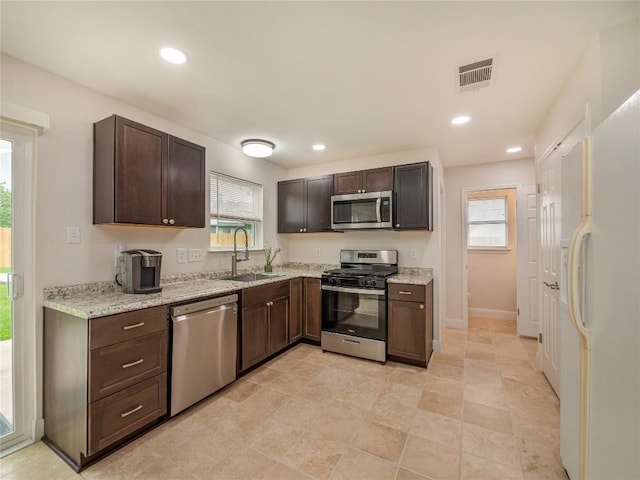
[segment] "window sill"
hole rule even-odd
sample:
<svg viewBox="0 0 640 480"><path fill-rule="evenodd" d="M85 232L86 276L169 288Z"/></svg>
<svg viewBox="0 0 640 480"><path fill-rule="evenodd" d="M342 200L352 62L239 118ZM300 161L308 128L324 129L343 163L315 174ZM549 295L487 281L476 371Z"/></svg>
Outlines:
<svg viewBox="0 0 640 480"><path fill-rule="evenodd" d="M506 254L512 251L512 248L487 248L467 247L468 253L479 253L484 254L488 253L493 254Z"/></svg>

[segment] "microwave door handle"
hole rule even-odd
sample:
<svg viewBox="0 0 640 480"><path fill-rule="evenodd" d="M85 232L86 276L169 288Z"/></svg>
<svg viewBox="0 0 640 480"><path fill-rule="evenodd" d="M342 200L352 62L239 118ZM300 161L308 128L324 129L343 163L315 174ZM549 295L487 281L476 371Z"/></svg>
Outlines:
<svg viewBox="0 0 640 480"><path fill-rule="evenodd" d="M377 223L381 223L381 206L382 198L380 197L379 196L376 200L376 217Z"/></svg>

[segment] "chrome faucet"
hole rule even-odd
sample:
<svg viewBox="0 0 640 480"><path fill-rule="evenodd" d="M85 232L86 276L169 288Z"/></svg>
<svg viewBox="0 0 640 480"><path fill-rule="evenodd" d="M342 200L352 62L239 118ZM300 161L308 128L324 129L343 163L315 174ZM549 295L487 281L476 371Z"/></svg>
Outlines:
<svg viewBox="0 0 640 480"><path fill-rule="evenodd" d="M233 277L237 276L237 263L243 261L249 260L248 239L248 234L247 230L243 227L237 227L234 232L234 252L232 255L232 272L231 276ZM244 259L238 258L237 245L237 234L239 230L243 231L245 235L245 255Z"/></svg>

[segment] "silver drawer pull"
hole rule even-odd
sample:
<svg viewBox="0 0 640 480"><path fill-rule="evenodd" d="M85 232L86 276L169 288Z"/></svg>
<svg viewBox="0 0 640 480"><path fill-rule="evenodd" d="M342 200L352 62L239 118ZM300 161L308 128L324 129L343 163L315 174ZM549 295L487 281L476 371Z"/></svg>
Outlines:
<svg viewBox="0 0 640 480"><path fill-rule="evenodd" d="M138 360L127 364L122 364L121 368L122 367L124 369L129 368L136 365L142 364L145 361L142 358Z"/></svg>
<svg viewBox="0 0 640 480"><path fill-rule="evenodd" d="M410 295L413 293L410 291L399 291L398 293L402 295Z"/></svg>
<svg viewBox="0 0 640 480"><path fill-rule="evenodd" d="M422 309L424 309L424 305L421 304L419 308Z"/></svg>
<svg viewBox="0 0 640 480"><path fill-rule="evenodd" d="M141 404L127 412L121 413L121 417L124 418L142 409L143 407L143 405Z"/></svg>
<svg viewBox="0 0 640 480"><path fill-rule="evenodd" d="M130 325L126 325L121 328L124 330L124 331L132 329L141 327L145 325L145 322L138 322L140 323Z"/></svg>

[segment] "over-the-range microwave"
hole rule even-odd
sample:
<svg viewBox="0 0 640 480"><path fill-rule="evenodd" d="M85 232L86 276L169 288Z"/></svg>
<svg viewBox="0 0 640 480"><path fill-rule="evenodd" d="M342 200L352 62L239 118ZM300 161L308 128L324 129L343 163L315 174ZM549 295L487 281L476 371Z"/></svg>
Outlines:
<svg viewBox="0 0 640 480"><path fill-rule="evenodd" d="M382 192L374 192L339 195L335 195L331 197L331 217L333 230L376 229L392 229L392 211L393 191L384 191Z"/></svg>

